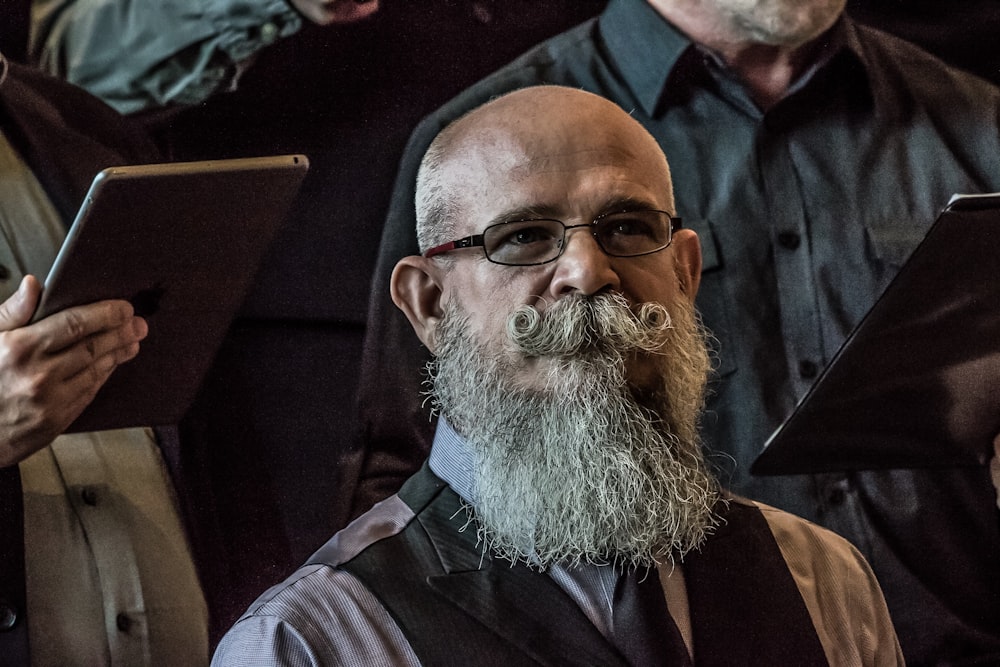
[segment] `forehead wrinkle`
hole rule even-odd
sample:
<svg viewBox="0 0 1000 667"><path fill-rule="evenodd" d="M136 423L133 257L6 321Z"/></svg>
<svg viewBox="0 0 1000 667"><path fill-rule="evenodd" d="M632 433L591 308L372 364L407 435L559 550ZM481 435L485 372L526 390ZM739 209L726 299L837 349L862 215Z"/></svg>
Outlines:
<svg viewBox="0 0 1000 667"><path fill-rule="evenodd" d="M528 176L534 173L545 173L586 170L594 168L617 167L625 169L634 167L641 158L633 151L618 143L599 146L591 146L558 150L537 151L533 154L523 146L519 147L521 155L519 159L511 159L510 173Z"/></svg>

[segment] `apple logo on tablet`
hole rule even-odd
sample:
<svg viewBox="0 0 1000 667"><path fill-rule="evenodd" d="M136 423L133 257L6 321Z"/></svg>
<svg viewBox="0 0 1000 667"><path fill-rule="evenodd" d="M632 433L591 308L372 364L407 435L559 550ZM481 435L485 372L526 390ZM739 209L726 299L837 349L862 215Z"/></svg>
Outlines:
<svg viewBox="0 0 1000 667"><path fill-rule="evenodd" d="M135 315L145 318L149 318L159 310L161 300L166 291L160 282L150 288L141 290L130 299L130 302L133 306Z"/></svg>

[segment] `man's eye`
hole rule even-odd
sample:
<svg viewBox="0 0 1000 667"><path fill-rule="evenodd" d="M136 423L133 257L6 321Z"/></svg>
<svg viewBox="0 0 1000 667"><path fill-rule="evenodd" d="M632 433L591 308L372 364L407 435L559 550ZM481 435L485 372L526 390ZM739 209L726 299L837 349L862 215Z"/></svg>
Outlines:
<svg viewBox="0 0 1000 667"><path fill-rule="evenodd" d="M613 219L607 229L606 233L610 235L619 236L649 236L653 235L653 231L648 223L638 218Z"/></svg>
<svg viewBox="0 0 1000 667"><path fill-rule="evenodd" d="M536 243L551 241L552 237L551 231L543 227L523 227L518 229L514 230L503 236L501 244L508 245L528 245Z"/></svg>

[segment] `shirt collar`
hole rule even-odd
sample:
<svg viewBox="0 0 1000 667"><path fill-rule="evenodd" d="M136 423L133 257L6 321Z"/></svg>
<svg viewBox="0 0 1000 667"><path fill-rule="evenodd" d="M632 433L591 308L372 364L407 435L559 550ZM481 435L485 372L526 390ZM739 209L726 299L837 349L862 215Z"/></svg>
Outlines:
<svg viewBox="0 0 1000 667"><path fill-rule="evenodd" d="M602 41L606 45L609 58L624 78L647 115L652 117L668 79L681 56L692 44L690 40L670 24L645 0L611 0L598 21L598 28ZM654 43L657 48L649 48Z"/></svg>
<svg viewBox="0 0 1000 667"><path fill-rule="evenodd" d="M473 491L473 471L475 463L475 457L463 436L459 435L442 415L438 420L428 462L430 469L441 479L447 483L461 498L472 506L477 503Z"/></svg>
<svg viewBox="0 0 1000 667"><path fill-rule="evenodd" d="M549 567L547 571L556 581L581 607L590 620L607 636L610 626L611 594L621 570L616 567L583 563L570 567L557 563ZM475 458L464 437L457 433L442 415L438 421L428 461L428 465L434 474L447 483L465 502L474 507L476 499L473 490L472 474Z"/></svg>

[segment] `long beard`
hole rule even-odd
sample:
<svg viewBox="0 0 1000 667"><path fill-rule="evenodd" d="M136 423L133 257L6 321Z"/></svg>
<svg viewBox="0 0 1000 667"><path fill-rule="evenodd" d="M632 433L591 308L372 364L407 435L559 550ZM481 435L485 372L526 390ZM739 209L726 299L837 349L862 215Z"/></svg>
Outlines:
<svg viewBox="0 0 1000 667"><path fill-rule="evenodd" d="M431 393L437 408L468 441L476 457L473 479L476 522L488 548L502 558L539 565L612 562L623 565L647 565L687 553L702 542L715 524L713 513L719 488L705 466L696 432L709 362L703 337L692 308L680 308L671 317L664 308L647 303L635 316L621 295L564 298L540 315L526 306L512 313L503 350L485 349L471 338L463 312L449 307L440 325L438 357L431 367ZM648 362L657 366L659 383L638 397L627 382L626 367L641 352L651 353ZM519 360L527 357L544 359L540 389L527 389L515 379Z"/></svg>

